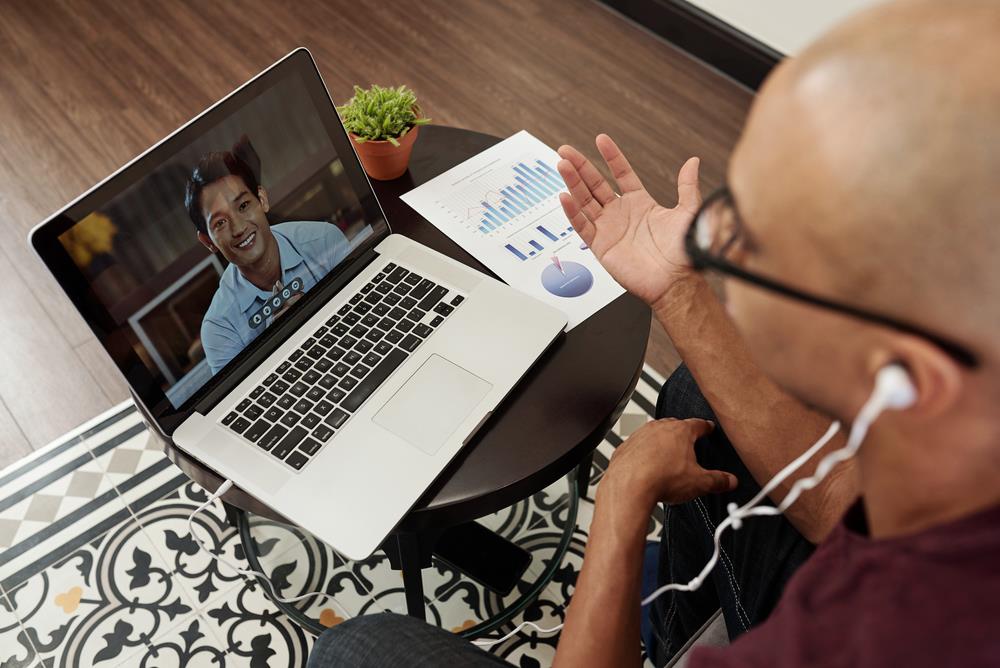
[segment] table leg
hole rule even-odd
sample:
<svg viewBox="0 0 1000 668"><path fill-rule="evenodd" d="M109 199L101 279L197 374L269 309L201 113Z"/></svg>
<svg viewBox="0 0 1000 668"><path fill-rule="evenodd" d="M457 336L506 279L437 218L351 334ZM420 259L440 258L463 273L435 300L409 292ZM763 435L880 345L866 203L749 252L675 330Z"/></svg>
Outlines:
<svg viewBox="0 0 1000 668"><path fill-rule="evenodd" d="M576 471L576 478L577 490L580 498L586 498L594 457L594 453L592 450L580 463Z"/></svg>
<svg viewBox="0 0 1000 668"><path fill-rule="evenodd" d="M400 533L395 536L397 550L403 579L408 615L424 620L426 619L425 605L423 591L422 572L423 562L421 550L420 538L417 534L407 533Z"/></svg>

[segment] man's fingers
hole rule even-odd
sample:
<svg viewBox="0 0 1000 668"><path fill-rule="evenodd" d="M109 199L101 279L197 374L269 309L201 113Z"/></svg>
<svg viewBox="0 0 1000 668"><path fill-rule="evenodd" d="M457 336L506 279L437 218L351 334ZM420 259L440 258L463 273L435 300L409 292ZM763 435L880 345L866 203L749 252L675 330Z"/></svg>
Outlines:
<svg viewBox="0 0 1000 668"><path fill-rule="evenodd" d="M641 182L622 152L613 140L606 134L600 134L596 139L596 146L609 167L623 194L636 191L641 191L643 187Z"/></svg>
<svg viewBox="0 0 1000 668"><path fill-rule="evenodd" d="M569 161L576 169L580 177L584 182L596 200L603 206L616 199L617 195L604 177L590 161L574 147L567 145L563 145L557 151L561 158Z"/></svg>
<svg viewBox="0 0 1000 668"><path fill-rule="evenodd" d="M559 195L559 200L562 207L567 218L574 229L588 246L592 246L596 230L594 225L582 212L575 199L567 193L561 192Z"/></svg>
<svg viewBox="0 0 1000 668"><path fill-rule="evenodd" d="M690 429L693 437L697 439L710 433L715 429L715 423L709 420L693 418L683 420L683 423Z"/></svg>
<svg viewBox="0 0 1000 668"><path fill-rule="evenodd" d="M592 221L598 217L602 209L602 205L595 197L580 175L576 167L568 160L562 159L556 165L557 169L567 186L569 193L576 202L577 206L588 219Z"/></svg>
<svg viewBox="0 0 1000 668"><path fill-rule="evenodd" d="M701 479L701 483L703 488L703 493L723 493L731 491L737 487L738 481L736 477L732 474L727 472L716 470L710 470L704 472Z"/></svg>
<svg viewBox="0 0 1000 668"><path fill-rule="evenodd" d="M678 175L678 207L694 215L698 211L702 200L699 185L699 173L700 159L696 156L687 160L681 168Z"/></svg>

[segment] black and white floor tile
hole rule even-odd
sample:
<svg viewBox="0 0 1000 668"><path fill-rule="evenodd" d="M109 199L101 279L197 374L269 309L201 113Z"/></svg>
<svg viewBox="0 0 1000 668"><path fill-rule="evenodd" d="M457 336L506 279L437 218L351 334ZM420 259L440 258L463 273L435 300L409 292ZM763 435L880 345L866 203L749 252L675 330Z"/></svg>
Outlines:
<svg viewBox="0 0 1000 668"><path fill-rule="evenodd" d="M187 518L207 494L171 464L149 438L134 407L125 403L0 473L0 668L152 666L303 667L314 638L276 608L259 582L248 581L204 553L188 533ZM321 543L292 527L256 518L250 523L262 564L283 597L322 590L333 597L306 599L299 608L328 627L355 616L385 611L405 613L402 579L381 552L359 563L346 560ZM457 632L495 614L530 585L554 554L569 515L568 485L565 479L511 507L479 521L530 551L533 557L523 581L505 600L439 562L423 572L428 621ZM548 628L561 623L579 571L594 505L582 499L570 550L541 596L518 617ZM596 452L589 499L616 445L650 418L662 378L647 367L625 412ZM490 651L523 668L550 665L558 636L525 632L493 647ZM195 529L201 539L242 568L247 566L237 532L228 525L218 503L196 518ZM658 536L659 518L651 519L650 536Z"/></svg>

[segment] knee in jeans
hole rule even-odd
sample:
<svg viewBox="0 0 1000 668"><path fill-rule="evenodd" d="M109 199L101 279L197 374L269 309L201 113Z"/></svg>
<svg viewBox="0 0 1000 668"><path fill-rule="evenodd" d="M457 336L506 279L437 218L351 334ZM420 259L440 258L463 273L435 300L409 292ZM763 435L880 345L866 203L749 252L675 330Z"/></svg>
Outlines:
<svg viewBox="0 0 1000 668"><path fill-rule="evenodd" d="M403 634L405 630L424 623L410 616L395 614L371 614L350 619L323 632L317 639L310 655L309 668L327 668L335 666L347 666L357 662L361 656L372 659L376 652L393 638Z"/></svg>
<svg viewBox="0 0 1000 668"><path fill-rule="evenodd" d="M656 409L656 418L675 418L679 419L696 418L711 420L716 420L713 411L703 396L687 366L682 363L665 382L659 394Z"/></svg>

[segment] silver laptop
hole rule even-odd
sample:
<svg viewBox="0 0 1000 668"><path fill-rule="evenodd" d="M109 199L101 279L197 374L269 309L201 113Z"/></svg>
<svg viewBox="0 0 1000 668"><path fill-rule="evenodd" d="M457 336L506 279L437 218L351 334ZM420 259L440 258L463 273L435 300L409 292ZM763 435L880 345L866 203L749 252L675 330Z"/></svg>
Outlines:
<svg viewBox="0 0 1000 668"><path fill-rule="evenodd" d="M362 559L373 552L566 325L564 314L429 248L392 233L309 52L301 48L280 60L34 229L29 240L121 370L151 425L196 459L351 558Z"/></svg>

